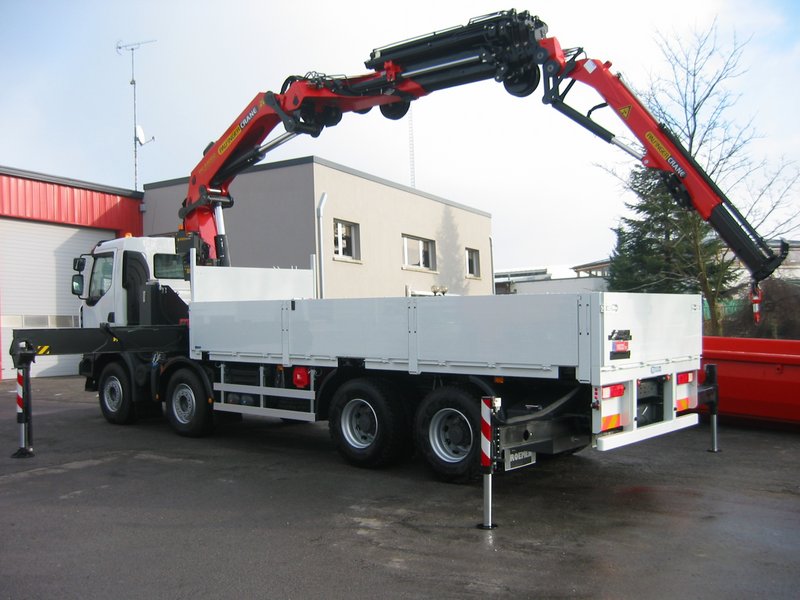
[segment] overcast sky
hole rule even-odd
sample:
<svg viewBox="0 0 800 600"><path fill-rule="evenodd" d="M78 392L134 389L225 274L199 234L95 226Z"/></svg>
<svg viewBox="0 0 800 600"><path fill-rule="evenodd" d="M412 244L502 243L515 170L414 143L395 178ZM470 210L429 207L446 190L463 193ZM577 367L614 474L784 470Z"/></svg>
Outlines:
<svg viewBox="0 0 800 600"><path fill-rule="evenodd" d="M208 142L219 137L257 92L279 89L286 76L310 71L354 75L365 72L363 64L373 48L466 22L472 17L514 7L540 15L564 47L583 46L590 57L610 60L636 89L665 69L654 33L680 37L707 28L717 18L722 43L752 36L743 57L748 73L735 82L742 96L734 114L743 122L751 118L762 138L752 146L755 154L772 160L797 158L800 136L797 100L800 95L800 5L795 0L672 0L668 3L617 1L538 1L516 6L475 0L379 2L314 0L272 1L0 0L3 34L0 39L0 165L133 189L131 52L117 53L116 44L155 40L135 52L139 125L157 140L139 149L139 184L188 176ZM618 182L603 169L633 166L629 156L597 139L541 102L541 89L525 100L509 96L499 84L484 82L436 93L412 105L416 188L492 213L496 268L572 265L608 257L615 239L611 231L624 211L625 197ZM410 184L409 119L391 123L374 110L366 116L350 114L315 140L298 138L267 156L270 161L314 155L403 184ZM621 124L609 119L614 132L626 133Z"/></svg>

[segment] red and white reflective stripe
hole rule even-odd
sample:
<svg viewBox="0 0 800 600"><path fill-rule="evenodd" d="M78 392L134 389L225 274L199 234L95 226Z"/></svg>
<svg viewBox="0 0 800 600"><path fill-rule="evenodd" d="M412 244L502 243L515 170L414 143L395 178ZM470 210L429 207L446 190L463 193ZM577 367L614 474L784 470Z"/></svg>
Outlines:
<svg viewBox="0 0 800 600"><path fill-rule="evenodd" d="M675 406L676 412L682 412L691 409L696 408L697 404L696 394L692 385L696 379L694 371L678 373L675 380L677 385L676 392L677 396Z"/></svg>
<svg viewBox="0 0 800 600"><path fill-rule="evenodd" d="M492 427L491 422L493 397L483 397L481 405L481 466L485 468L491 468L492 464Z"/></svg>
<svg viewBox="0 0 800 600"><path fill-rule="evenodd" d="M22 369L18 369L17 378L17 413L20 414L24 412L23 387L24 378Z"/></svg>

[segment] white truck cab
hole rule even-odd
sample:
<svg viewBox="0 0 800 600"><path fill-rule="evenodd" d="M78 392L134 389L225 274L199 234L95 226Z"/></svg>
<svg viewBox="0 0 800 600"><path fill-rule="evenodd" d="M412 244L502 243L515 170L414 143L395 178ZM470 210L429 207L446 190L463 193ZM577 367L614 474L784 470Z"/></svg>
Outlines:
<svg viewBox="0 0 800 600"><path fill-rule="evenodd" d="M81 310L81 328L93 328L103 324L122 326L145 324L148 320L142 309L145 303L148 285L158 284L159 289L171 289L187 306L190 298L190 283L184 277L185 270L184 257L176 253L175 240L171 237L126 237L98 243L90 254L76 260L74 266L78 273L73 276L73 292L84 300ZM83 273L86 266L85 258L89 258L91 262L87 289Z"/></svg>

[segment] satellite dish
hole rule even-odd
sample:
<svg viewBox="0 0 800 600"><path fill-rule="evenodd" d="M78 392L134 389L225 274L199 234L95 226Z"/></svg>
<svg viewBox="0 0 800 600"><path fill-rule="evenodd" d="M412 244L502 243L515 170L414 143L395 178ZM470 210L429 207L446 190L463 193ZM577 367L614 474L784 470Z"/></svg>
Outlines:
<svg viewBox="0 0 800 600"><path fill-rule="evenodd" d="M154 136L149 139L146 138L143 128L141 126L137 125L135 129L135 141L141 146L155 140Z"/></svg>

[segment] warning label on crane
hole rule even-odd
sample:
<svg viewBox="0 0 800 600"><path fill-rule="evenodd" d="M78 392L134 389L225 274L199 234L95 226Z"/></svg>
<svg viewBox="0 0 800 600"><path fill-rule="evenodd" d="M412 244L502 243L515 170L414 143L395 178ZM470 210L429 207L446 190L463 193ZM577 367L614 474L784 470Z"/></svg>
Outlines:
<svg viewBox="0 0 800 600"><path fill-rule="evenodd" d="M620 112L619 113L623 119L627 119L630 113L631 109L631 105L626 105L628 106L621 107L618 112Z"/></svg>

